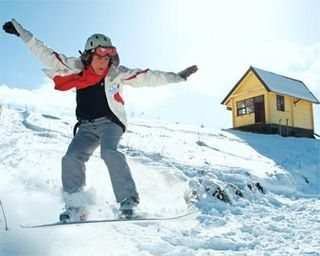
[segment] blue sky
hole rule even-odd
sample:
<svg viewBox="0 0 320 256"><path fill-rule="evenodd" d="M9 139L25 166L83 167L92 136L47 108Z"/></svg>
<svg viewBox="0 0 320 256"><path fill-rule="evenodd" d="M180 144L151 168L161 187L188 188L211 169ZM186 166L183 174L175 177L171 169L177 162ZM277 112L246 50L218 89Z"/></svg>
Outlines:
<svg viewBox="0 0 320 256"><path fill-rule="evenodd" d="M86 38L95 33L103 33L109 36L118 49L122 64L129 67L149 68L177 72L190 65L195 64L199 65L199 72L184 85L175 85L154 89L128 90L128 104L132 111L145 113L174 121L203 123L216 127L226 128L231 126L231 116L220 103L225 96L246 71L250 65L302 80L316 96L320 99L320 18L318 14L320 9L320 0L228 0L224 1L210 0L138 0L134 1L126 0L93 1L75 0L54 1L46 0L0 0L0 20L2 24L13 17L37 37L59 52L69 56L78 56L78 51L83 49ZM20 40L1 31L0 52L0 85L28 89L35 89L49 83L41 69L45 67L29 52ZM320 127L319 106L315 106L316 126Z"/></svg>

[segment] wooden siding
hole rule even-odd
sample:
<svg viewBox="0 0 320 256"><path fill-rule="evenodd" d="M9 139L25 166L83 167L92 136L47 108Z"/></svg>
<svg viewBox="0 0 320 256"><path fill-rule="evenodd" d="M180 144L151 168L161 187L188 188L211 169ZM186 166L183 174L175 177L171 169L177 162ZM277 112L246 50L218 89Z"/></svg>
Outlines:
<svg viewBox="0 0 320 256"><path fill-rule="evenodd" d="M312 109L313 107L311 102L304 101L300 100L302 101L298 101L296 104L292 104L294 120L294 122L293 126L307 129L314 129L313 122L313 116Z"/></svg>
<svg viewBox="0 0 320 256"><path fill-rule="evenodd" d="M276 95L278 94L273 93L269 93L269 103L270 117L267 123L280 124L278 125L290 126L299 128L310 129L314 130L313 123L312 103L303 100L299 100L295 98L287 96L284 97L285 103L285 111L278 111L276 105Z"/></svg>
<svg viewBox="0 0 320 256"><path fill-rule="evenodd" d="M277 94L270 92L269 95L269 100L268 104L269 104L270 117L267 123L271 123L281 125L286 125L293 126L292 113L291 101L289 97L285 96L284 97L284 101L285 111L278 111L277 108Z"/></svg>

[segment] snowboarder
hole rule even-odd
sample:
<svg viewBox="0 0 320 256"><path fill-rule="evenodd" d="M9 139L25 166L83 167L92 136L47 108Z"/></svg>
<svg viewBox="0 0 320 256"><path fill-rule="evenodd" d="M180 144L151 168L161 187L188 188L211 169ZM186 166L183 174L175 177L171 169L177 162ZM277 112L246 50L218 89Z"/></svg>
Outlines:
<svg viewBox="0 0 320 256"><path fill-rule="evenodd" d="M62 159L62 174L63 196L66 209L59 217L61 222L70 222L86 220L88 215L87 209L90 199L88 192L84 190L86 178L86 168L85 164L98 146L101 146L101 157L105 162L109 172L116 200L120 205L119 211L126 217L132 217L136 206L139 204L139 196L131 172L124 155L117 150L119 141L126 128L126 116L122 94L123 86L128 85L136 87L166 85L166 84L186 81L189 76L197 71L197 66L191 66L178 73L136 69L131 69L119 65L119 56L116 49L109 38L102 34L94 34L87 39L84 50L78 58L65 56L49 48L41 41L34 37L32 33L22 27L16 20L12 19L4 24L3 28L6 32L20 37L30 50L49 68L43 71L54 81L56 90L66 91L72 88L76 88L76 114L78 131L75 135Z"/></svg>

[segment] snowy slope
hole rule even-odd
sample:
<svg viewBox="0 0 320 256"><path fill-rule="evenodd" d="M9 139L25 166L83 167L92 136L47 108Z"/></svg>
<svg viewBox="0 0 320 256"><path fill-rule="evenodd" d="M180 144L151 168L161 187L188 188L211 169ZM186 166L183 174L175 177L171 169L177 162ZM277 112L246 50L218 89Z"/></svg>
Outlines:
<svg viewBox="0 0 320 256"><path fill-rule="evenodd" d="M120 150L126 154L139 190L141 199L140 210L150 216L170 216L185 212L191 205L199 210L199 216L178 221L151 223L139 223L101 224L25 230L20 228L19 224L36 224L55 221L62 210L60 175L60 161L72 137L73 118L65 115L53 114L54 110L42 113L4 106L0 116L0 199L5 209L10 231L5 231L4 218L0 212L0 255L145 255L286 255L320 255L320 144L318 140L252 134L229 130L219 130L169 123L161 121L130 120L129 128L121 140ZM91 219L113 218L117 208L107 172L97 150L87 165L87 187L96 201L91 207Z"/></svg>

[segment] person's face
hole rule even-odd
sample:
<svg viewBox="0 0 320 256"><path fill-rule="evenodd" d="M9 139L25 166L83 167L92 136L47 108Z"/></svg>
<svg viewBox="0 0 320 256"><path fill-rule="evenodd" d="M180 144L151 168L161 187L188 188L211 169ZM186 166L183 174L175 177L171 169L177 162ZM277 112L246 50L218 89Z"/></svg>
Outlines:
<svg viewBox="0 0 320 256"><path fill-rule="evenodd" d="M109 64L110 58L108 55L103 57L95 54L93 54L92 62L91 63L92 67L94 70L98 75L102 75L105 71L107 68Z"/></svg>

